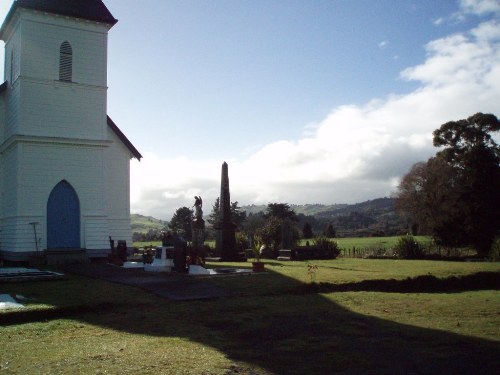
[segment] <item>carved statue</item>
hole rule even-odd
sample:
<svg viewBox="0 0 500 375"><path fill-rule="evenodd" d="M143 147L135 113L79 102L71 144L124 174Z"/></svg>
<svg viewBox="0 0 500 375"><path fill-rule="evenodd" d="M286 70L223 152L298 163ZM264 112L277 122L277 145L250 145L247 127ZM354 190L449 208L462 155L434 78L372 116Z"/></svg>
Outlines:
<svg viewBox="0 0 500 375"><path fill-rule="evenodd" d="M202 220L203 218L202 204L202 200L201 196L195 196L195 201L194 205L195 209L195 219L198 220Z"/></svg>

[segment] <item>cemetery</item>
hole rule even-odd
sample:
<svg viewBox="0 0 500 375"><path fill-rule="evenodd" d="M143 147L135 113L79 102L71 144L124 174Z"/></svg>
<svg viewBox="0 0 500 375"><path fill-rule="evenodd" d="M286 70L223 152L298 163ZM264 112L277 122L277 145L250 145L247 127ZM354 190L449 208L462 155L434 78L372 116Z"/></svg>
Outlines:
<svg viewBox="0 0 500 375"><path fill-rule="evenodd" d="M400 237L395 245L361 251L358 242L348 248L323 235L300 242L293 210L286 204L269 203L269 211L280 211L284 216L267 214L265 223L251 233L240 234L232 212L228 163L222 163L218 207L213 224L214 246L209 248L202 196L196 194L186 225L188 231L163 230L160 243L139 250L133 247L130 220L130 159L142 159L141 154L107 114L106 80L108 32L117 22L101 0L87 0L85 6L71 7L64 1L16 0L0 30L6 49L6 79L0 89L0 374L198 374L211 375L258 374L498 374L500 370L500 264L483 254L449 257L427 253L424 246L410 234ZM48 51L37 64L29 63L34 50ZM85 48L85 58L73 64L80 56L77 48ZM36 116L48 119L42 128Z"/></svg>

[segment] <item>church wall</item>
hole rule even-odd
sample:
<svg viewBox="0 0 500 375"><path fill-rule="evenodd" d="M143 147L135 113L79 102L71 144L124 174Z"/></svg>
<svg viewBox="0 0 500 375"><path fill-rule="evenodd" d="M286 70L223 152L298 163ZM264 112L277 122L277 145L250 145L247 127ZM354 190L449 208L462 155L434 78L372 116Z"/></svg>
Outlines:
<svg viewBox="0 0 500 375"><path fill-rule="evenodd" d="M21 48L21 33L20 24L17 23L5 45L4 78L8 85L6 92L4 93L6 109L5 124L1 137L3 142L4 141L14 134L18 133L19 123L20 88L18 79L20 72Z"/></svg>
<svg viewBox="0 0 500 375"><path fill-rule="evenodd" d="M106 199L109 221L110 234L114 240L123 240L127 241L127 246L132 247L132 242L130 212L130 152L112 130L108 128L108 136L112 143L110 147L105 150L105 172L107 188L106 189L107 195Z"/></svg>
<svg viewBox="0 0 500 375"><path fill-rule="evenodd" d="M10 260L26 260L25 258L36 251L36 246L33 226L29 223L36 222L40 222L41 218L40 216L29 217L25 216L19 216L17 217L10 217L2 220L2 236L0 244L0 253L3 253L1 257ZM41 239L40 232L43 228L43 225L37 225L37 238ZM42 249L40 246L39 248L40 252Z"/></svg>
<svg viewBox="0 0 500 375"><path fill-rule="evenodd" d="M5 97L2 95L0 95L0 145L2 144L5 138L4 139L5 123L6 116L5 109ZM1 154L0 156L1 158Z"/></svg>
<svg viewBox="0 0 500 375"><path fill-rule="evenodd" d="M20 151L15 147L11 147L3 151L0 160L0 221L0 249L5 249L7 248L15 250L20 243L17 241L18 229L17 223L18 219L17 217L18 213L17 207L18 197L18 175L16 171L19 164Z"/></svg>
<svg viewBox="0 0 500 375"><path fill-rule="evenodd" d="M16 171L19 165L19 158L20 154L18 149L14 147L10 147L2 153L1 164L1 200L0 212L3 218L14 216L18 214L17 208L18 196L18 175Z"/></svg>
<svg viewBox="0 0 500 375"><path fill-rule="evenodd" d="M31 217L43 212L40 219L42 240L42 247L46 249L46 219L48 198L52 190L61 180L65 180L73 186L79 198L81 215L81 246L89 248L108 248L108 230L105 206L105 199L103 169L104 148L73 145L56 145L48 144L23 144L23 160L21 168L22 172L19 185L20 202L19 209L21 216Z"/></svg>
<svg viewBox="0 0 500 375"><path fill-rule="evenodd" d="M105 139L106 135L107 55L107 39L106 28L88 24L83 22L49 15L36 14L24 11L21 19L20 28L23 40L21 47L21 84L22 100L19 104L19 132L23 134L90 139ZM68 41L72 48L72 82L59 81L59 69L60 47L64 41ZM50 25L42 22L51 22L56 24Z"/></svg>
<svg viewBox="0 0 500 375"><path fill-rule="evenodd" d="M18 77L20 73L21 47L21 38L20 25L18 22L13 29L10 37L7 41L5 46L4 69L4 81L8 81L10 85L14 85L13 84Z"/></svg>
<svg viewBox="0 0 500 375"><path fill-rule="evenodd" d="M51 15L36 14L28 11L24 11L21 20L23 41L21 59L21 75L32 78L54 80L59 80L59 54L61 45L65 40L70 43L73 53L73 77L72 81L81 84L107 87L107 27L90 23Z"/></svg>
<svg viewBox="0 0 500 375"><path fill-rule="evenodd" d="M19 80L17 80L13 86L9 86L5 95L5 104L6 108L5 121L5 125L3 135L3 140L6 140L13 135L18 133L19 127L19 113L20 93L20 89Z"/></svg>
<svg viewBox="0 0 500 375"><path fill-rule="evenodd" d="M22 89L21 117L20 134L54 137L89 139L106 139L106 91L100 88L83 86L60 82L37 81L22 79L21 85Z"/></svg>

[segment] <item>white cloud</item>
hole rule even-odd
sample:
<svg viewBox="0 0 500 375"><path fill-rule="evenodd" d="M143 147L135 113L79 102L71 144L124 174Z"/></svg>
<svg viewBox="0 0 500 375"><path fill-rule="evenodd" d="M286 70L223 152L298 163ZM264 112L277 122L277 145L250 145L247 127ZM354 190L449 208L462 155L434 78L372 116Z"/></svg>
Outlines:
<svg viewBox="0 0 500 375"><path fill-rule="evenodd" d="M446 19L442 17L440 17L438 18L433 21L433 23L436 27L437 26L441 25L446 22Z"/></svg>
<svg viewBox="0 0 500 375"><path fill-rule="evenodd" d="M463 11L466 13L481 15L492 13L500 13L500 2L497 0L460 0L460 5Z"/></svg>
<svg viewBox="0 0 500 375"><path fill-rule="evenodd" d="M291 203L331 203L354 202L389 195L395 188L400 177L417 161L425 160L437 151L432 147L432 131L447 121L465 118L477 112L496 113L500 99L500 25L495 20L483 23L468 33L458 34L432 41L426 45L427 57L422 64L408 68L401 72L402 79L420 82L420 87L409 94L373 100L363 105L347 105L336 108L322 121L313 125L305 125L304 138L295 140L283 140L262 146L243 160L228 160L231 185L231 200L246 204L279 201ZM212 203L219 194L221 161L194 161L187 158L160 160L148 153L142 162L134 164L132 170L132 210L165 218L170 217L177 207L193 205L195 195L203 195L206 211L210 212ZM479 13L489 2L464 2L462 2Z"/></svg>
<svg viewBox="0 0 500 375"><path fill-rule="evenodd" d="M382 49L386 47L387 47L388 43L388 41L380 41L382 42L378 43L378 47Z"/></svg>
<svg viewBox="0 0 500 375"><path fill-rule="evenodd" d="M435 26L439 26L445 23L450 22L454 24L457 23L461 23L465 21L469 15L481 16L494 14L500 14L500 1L496 0L459 0L459 10L448 17L441 17L435 20L433 23Z"/></svg>

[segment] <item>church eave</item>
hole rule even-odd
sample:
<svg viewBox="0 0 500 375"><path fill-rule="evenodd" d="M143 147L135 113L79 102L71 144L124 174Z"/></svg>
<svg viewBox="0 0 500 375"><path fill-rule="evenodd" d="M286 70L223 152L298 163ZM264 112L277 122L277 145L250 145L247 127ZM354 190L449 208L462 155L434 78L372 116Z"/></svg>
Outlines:
<svg viewBox="0 0 500 375"><path fill-rule="evenodd" d="M107 118L107 123L108 125L123 143L129 150L133 156L134 157L138 160L140 161L142 157L140 153L125 135L108 115Z"/></svg>

